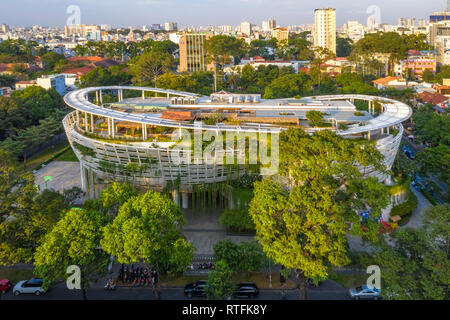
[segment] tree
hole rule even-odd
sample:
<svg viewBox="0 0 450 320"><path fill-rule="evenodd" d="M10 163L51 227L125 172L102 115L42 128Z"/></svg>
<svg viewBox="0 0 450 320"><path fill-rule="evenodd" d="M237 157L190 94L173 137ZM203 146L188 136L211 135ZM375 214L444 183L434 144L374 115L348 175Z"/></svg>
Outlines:
<svg viewBox="0 0 450 320"><path fill-rule="evenodd" d="M118 213L121 206L129 200L134 197L138 195L137 191L130 185L126 183L120 184L115 181L112 185L102 191L100 196L100 200L104 209L110 218L115 218Z"/></svg>
<svg viewBox="0 0 450 320"><path fill-rule="evenodd" d="M19 128L24 128L31 123L31 116L28 110L16 99L9 98L5 97L0 97L0 141L5 139L9 136L14 135Z"/></svg>
<svg viewBox="0 0 450 320"><path fill-rule="evenodd" d="M264 98L269 99L274 99L292 97L300 95L307 92L309 88L310 84L309 77L306 73L302 72L296 74L288 74L282 75L277 78L270 83L265 89Z"/></svg>
<svg viewBox="0 0 450 320"><path fill-rule="evenodd" d="M16 80L13 76L5 74L0 74L0 87L7 87L14 88L14 83L15 85Z"/></svg>
<svg viewBox="0 0 450 320"><path fill-rule="evenodd" d="M335 54L328 49L326 48L319 47L315 49L315 58L312 63L315 67L318 73L318 77L317 82L320 90L322 79L322 64L327 61L335 58Z"/></svg>
<svg viewBox="0 0 450 320"><path fill-rule="evenodd" d="M204 47L207 54L207 61L214 63L214 90L217 91L217 71L218 67L223 68L224 65L231 62L232 57L238 57L244 54L246 45L245 45L244 41L236 38L224 35L217 35L219 36L214 36L204 42Z"/></svg>
<svg viewBox="0 0 450 320"><path fill-rule="evenodd" d="M33 181L28 177L27 181L22 178L22 184L9 195L4 204L8 203L11 208L9 212L7 210L7 219L2 220L0 224L0 265L12 265L23 262L28 263L32 261L37 248L46 234L52 230L68 206L63 196L57 192L45 190L37 196Z"/></svg>
<svg viewBox="0 0 450 320"><path fill-rule="evenodd" d="M347 38L337 37L336 42L336 49L337 51L336 56L339 57L347 57L351 54L353 41L349 38Z"/></svg>
<svg viewBox="0 0 450 320"><path fill-rule="evenodd" d="M397 230L392 236L391 244L383 243L378 247L375 256L375 262L382 269L382 290L384 299L399 300L443 300L449 298L448 287L450 280L450 255L449 248L450 244L449 233L450 209L448 205L429 208L424 214L424 227L415 230L410 228Z"/></svg>
<svg viewBox="0 0 450 320"><path fill-rule="evenodd" d="M314 111L308 111L306 114L306 118L308 119L311 126L318 127L322 125L324 116L322 112L316 111L312 110Z"/></svg>
<svg viewBox="0 0 450 320"><path fill-rule="evenodd" d="M45 69L50 71L54 69L55 65L61 61L61 60L65 60L65 56L63 55L61 55L53 51L48 51L50 52L45 53L41 58L45 65Z"/></svg>
<svg viewBox="0 0 450 320"><path fill-rule="evenodd" d="M35 273L43 278L46 288L53 282L60 279L68 279L67 268L73 264L81 268L81 289L83 293L83 297L86 301L86 290L91 282L98 279L102 276L106 275L109 256L103 251L98 249L102 235L102 227L105 221L105 217L100 213L95 211L77 210L72 210L67 213L45 237L35 253Z"/></svg>
<svg viewBox="0 0 450 320"><path fill-rule="evenodd" d="M101 241L102 248L108 253L117 257L119 263L147 263L157 271L157 282L153 287L156 298L160 299L159 275L163 272L183 272L191 263L193 255L193 248L187 242L180 232L185 220L183 214L168 196L157 192L150 191L145 194L132 198L122 205L116 218L104 228L104 237Z"/></svg>
<svg viewBox="0 0 450 320"><path fill-rule="evenodd" d="M210 300L224 300L233 297L234 291L237 289L233 281L233 273L232 269L228 266L226 262L222 261L218 261L215 265L215 269L209 273L208 282L205 289L206 297Z"/></svg>
<svg viewBox="0 0 450 320"><path fill-rule="evenodd" d="M435 76L432 70L428 69L427 69L423 72L422 77L422 78L425 82L430 83L434 82L434 80Z"/></svg>
<svg viewBox="0 0 450 320"><path fill-rule="evenodd" d="M421 173L432 176L435 175L441 180L447 184L450 184L450 146L441 144L436 147L424 149L417 154L417 159L420 164L420 169Z"/></svg>
<svg viewBox="0 0 450 320"><path fill-rule="evenodd" d="M270 177L260 182L255 183L255 195L250 204L250 213L256 225L257 237L267 257L287 268L295 270L302 299L306 299L308 278L317 280L327 278L329 269L333 266L342 266L348 263L346 252L347 241L346 236L348 229L351 234L360 235L365 239L376 240L379 229L377 221L382 209L388 205L390 199L389 190L375 179L365 178L355 163L364 167L372 165L382 172L386 169L379 165L382 156L375 148L373 144L348 140L329 132L318 132L311 136L300 130L290 129L280 135L280 172L278 177ZM372 219L361 221L357 211L371 210Z"/></svg>
<svg viewBox="0 0 450 320"><path fill-rule="evenodd" d="M151 51L143 54L130 62L130 72L133 76L133 81L138 83L145 84L152 80L157 88L157 77L165 73L170 71L174 64L174 59L172 55L164 52L156 51Z"/></svg>

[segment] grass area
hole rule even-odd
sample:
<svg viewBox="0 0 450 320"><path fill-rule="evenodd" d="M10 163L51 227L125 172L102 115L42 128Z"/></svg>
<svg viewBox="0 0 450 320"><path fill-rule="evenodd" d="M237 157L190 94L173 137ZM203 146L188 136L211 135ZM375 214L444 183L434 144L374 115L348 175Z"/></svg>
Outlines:
<svg viewBox="0 0 450 320"><path fill-rule="evenodd" d="M248 275L242 273L238 273L234 275L235 284L242 282L252 282L256 284L259 289L270 289L269 282L269 277L268 273L255 273ZM206 276L167 276L162 276L161 283L161 287L183 287L187 284L201 280L206 280L209 278ZM272 273L272 289L281 289L281 285L279 279L279 273ZM295 289L295 283L288 279L286 289Z"/></svg>
<svg viewBox="0 0 450 320"><path fill-rule="evenodd" d="M59 143L58 143L53 146L42 151L29 158L25 164L25 169L28 170L33 170L39 166L39 165L55 156L56 154L65 148L69 147L69 143L68 141L64 141Z"/></svg>
<svg viewBox="0 0 450 320"><path fill-rule="evenodd" d="M69 148L57 158L54 160L58 161L75 162L79 162L79 160L74 153L72 148Z"/></svg>
<svg viewBox="0 0 450 320"><path fill-rule="evenodd" d="M345 287L350 289L350 288L364 284L367 282L368 275L363 273L332 273L329 278L330 279L340 284Z"/></svg>
<svg viewBox="0 0 450 320"><path fill-rule="evenodd" d="M32 269L0 269L0 279L7 279L11 281L14 284L22 280L27 280L34 277Z"/></svg>

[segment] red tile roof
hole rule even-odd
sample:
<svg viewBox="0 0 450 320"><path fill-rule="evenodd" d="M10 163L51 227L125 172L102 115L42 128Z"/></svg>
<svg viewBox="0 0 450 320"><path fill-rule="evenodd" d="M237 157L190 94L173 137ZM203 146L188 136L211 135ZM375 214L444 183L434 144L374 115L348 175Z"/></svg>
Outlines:
<svg viewBox="0 0 450 320"><path fill-rule="evenodd" d="M378 79L373 81L374 84L381 85L386 85L393 81L398 80L405 80L401 77L397 77L389 76L387 77Z"/></svg>
<svg viewBox="0 0 450 320"><path fill-rule="evenodd" d="M64 71L62 74L75 74L81 76L86 74L93 70L96 67L90 66L86 66L78 68L77 68Z"/></svg>
<svg viewBox="0 0 450 320"><path fill-rule="evenodd" d="M437 93L432 93L428 92L424 91L426 92L419 93L418 96L419 100L423 102L424 103L430 103L435 105L439 105L448 100L450 99L445 96Z"/></svg>

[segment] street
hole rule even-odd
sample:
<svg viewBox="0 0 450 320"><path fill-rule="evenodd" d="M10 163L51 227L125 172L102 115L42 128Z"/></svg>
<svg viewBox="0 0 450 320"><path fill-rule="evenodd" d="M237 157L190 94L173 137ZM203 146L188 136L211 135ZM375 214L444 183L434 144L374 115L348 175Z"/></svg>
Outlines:
<svg viewBox="0 0 450 320"><path fill-rule="evenodd" d="M102 288L91 288L87 290L87 300L154 300L154 296L151 287L120 287L113 291L106 291ZM62 282L54 286L45 294L41 296L36 296L32 294L14 296L12 291L2 295L1 299L6 300L83 300L82 292L77 290L68 290ZM317 288L311 288L308 292L308 300L349 300L347 289L328 279ZM189 299L184 296L183 288L163 288L161 298L164 300L206 300L204 299ZM277 290L261 290L258 298L247 301L260 300L281 300L282 296L281 291ZM296 290L288 290L286 293L286 300L299 300L299 292Z"/></svg>

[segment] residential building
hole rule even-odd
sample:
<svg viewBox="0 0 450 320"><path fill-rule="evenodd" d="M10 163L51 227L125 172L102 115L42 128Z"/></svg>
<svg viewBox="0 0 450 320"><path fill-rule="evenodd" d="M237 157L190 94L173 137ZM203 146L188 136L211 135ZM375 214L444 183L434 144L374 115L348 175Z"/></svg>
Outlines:
<svg viewBox="0 0 450 320"><path fill-rule="evenodd" d="M178 29L177 23L173 22L166 22L165 25L165 31L171 32L173 31L177 31Z"/></svg>
<svg viewBox="0 0 450 320"><path fill-rule="evenodd" d="M323 9L316 9L315 12L314 39L314 46L329 49L332 53L336 54L336 9L330 8Z"/></svg>
<svg viewBox="0 0 450 320"><path fill-rule="evenodd" d="M36 81L32 80L34 81L20 81L16 83L15 84L15 90L22 90L32 86L34 86L36 85Z"/></svg>
<svg viewBox="0 0 450 320"><path fill-rule="evenodd" d="M250 22L242 22L240 26L240 32L248 36L251 36L252 32L252 26Z"/></svg>
<svg viewBox="0 0 450 320"><path fill-rule="evenodd" d="M377 89L380 90L387 88L391 88L404 89L409 87L413 87L418 85L418 83L416 82L410 82L412 81L406 82L406 81L403 77L399 77L387 76L389 77L382 78L375 80L372 82Z"/></svg>
<svg viewBox="0 0 450 320"><path fill-rule="evenodd" d="M0 87L0 96L9 97L10 97L11 93L11 88L9 87Z"/></svg>
<svg viewBox="0 0 450 320"><path fill-rule="evenodd" d="M402 76L406 75L410 71L412 76L417 79L421 79L422 75L425 70L429 70L436 74L437 66L437 61L436 56L434 51L423 51L409 50L407 54L407 58L395 66L395 72L397 76Z"/></svg>
<svg viewBox="0 0 450 320"><path fill-rule="evenodd" d="M272 30L272 37L277 39L278 43L287 42L289 39L289 30L286 28L276 28Z"/></svg>
<svg viewBox="0 0 450 320"><path fill-rule="evenodd" d="M224 73L235 73L239 71L246 65L251 65L254 69L258 69L261 66L276 66L280 69L284 67L292 67L295 71L295 73L298 73L300 69L303 65L300 61L271 60L265 60L263 57L257 56L253 57L243 57L239 66L228 67L224 69Z"/></svg>
<svg viewBox="0 0 450 320"><path fill-rule="evenodd" d="M214 71L214 65L206 63L206 52L204 48L204 42L213 36L212 34L208 33L186 33L181 36L179 43L180 60L179 71L182 72L188 72L190 73L200 71Z"/></svg>
<svg viewBox="0 0 450 320"><path fill-rule="evenodd" d="M357 21L348 21L345 25L344 23L343 31L346 35L349 38L355 43L365 37L365 27Z"/></svg>
<svg viewBox="0 0 450 320"><path fill-rule="evenodd" d="M47 90L54 88L61 96L66 95L66 91L65 76L61 74L57 75L45 75L37 79L37 80L36 84L41 87Z"/></svg>

